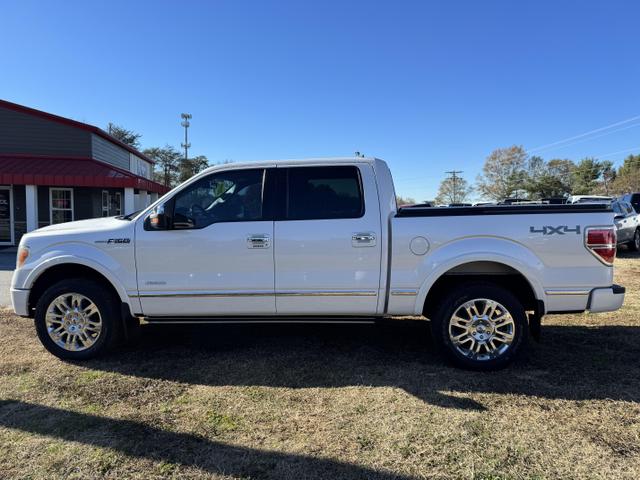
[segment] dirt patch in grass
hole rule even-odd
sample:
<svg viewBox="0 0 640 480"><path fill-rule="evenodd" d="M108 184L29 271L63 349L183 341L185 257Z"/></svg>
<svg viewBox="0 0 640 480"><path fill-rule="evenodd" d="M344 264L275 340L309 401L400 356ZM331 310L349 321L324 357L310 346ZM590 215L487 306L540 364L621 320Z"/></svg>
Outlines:
<svg viewBox="0 0 640 480"><path fill-rule="evenodd" d="M628 287L624 309L611 314L546 316L541 343L532 342L528 354L507 370L484 375L453 369L433 353L426 322L404 320L371 327L337 326L145 328L142 340L96 361L75 364L62 362L47 354L37 341L31 321L2 312L0 324L0 478L461 478L470 479L545 478L639 478L640 468L640 257L623 252L617 262L617 282Z"/></svg>

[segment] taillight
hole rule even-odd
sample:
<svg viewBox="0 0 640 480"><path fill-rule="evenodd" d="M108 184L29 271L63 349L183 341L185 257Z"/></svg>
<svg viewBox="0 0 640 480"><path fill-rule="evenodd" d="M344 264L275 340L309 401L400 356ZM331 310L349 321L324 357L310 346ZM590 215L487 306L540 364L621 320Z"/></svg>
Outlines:
<svg viewBox="0 0 640 480"><path fill-rule="evenodd" d="M615 227L588 227L585 232L585 247L600 260L607 265L612 265L616 254L616 243L617 239Z"/></svg>

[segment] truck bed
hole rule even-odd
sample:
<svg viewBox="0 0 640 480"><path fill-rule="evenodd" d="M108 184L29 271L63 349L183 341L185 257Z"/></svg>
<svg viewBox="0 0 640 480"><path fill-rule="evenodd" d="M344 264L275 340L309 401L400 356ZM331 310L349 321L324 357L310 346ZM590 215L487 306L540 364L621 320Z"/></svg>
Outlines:
<svg viewBox="0 0 640 480"><path fill-rule="evenodd" d="M395 217L437 217L456 216L489 215L530 214L595 213L613 212L610 205L606 204L568 204L564 205L550 204L544 204L540 205L490 205L470 207L400 207Z"/></svg>

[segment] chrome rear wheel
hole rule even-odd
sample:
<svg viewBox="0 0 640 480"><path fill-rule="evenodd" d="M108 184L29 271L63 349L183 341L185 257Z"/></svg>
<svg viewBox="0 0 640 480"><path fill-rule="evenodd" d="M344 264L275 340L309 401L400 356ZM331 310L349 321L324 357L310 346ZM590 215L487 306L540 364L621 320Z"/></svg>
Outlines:
<svg viewBox="0 0 640 480"><path fill-rule="evenodd" d="M454 284L433 310L427 312L431 322L432 336L440 350L455 364L464 368L480 371L496 370L510 365L526 347L528 335L528 322L523 302L504 286L485 281L477 280Z"/></svg>
<svg viewBox="0 0 640 480"><path fill-rule="evenodd" d="M515 333L515 322L508 310L501 304L496 301L485 298L477 298L465 302L456 309L449 320L449 339L458 352L470 359L476 361L485 361L495 359L505 354L513 342Z"/></svg>
<svg viewBox="0 0 640 480"><path fill-rule="evenodd" d="M83 294L71 292L60 295L52 300L47 309L45 317L46 330L50 338L56 345L65 350L75 352L86 350L95 344L101 334L103 322L101 314L95 303Z"/></svg>

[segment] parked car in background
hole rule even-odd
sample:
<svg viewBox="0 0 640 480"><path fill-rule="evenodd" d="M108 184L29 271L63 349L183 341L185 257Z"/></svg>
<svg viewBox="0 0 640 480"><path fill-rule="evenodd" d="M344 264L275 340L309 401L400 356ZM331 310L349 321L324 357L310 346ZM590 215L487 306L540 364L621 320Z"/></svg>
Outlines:
<svg viewBox="0 0 640 480"><path fill-rule="evenodd" d="M518 204L522 202L526 202L530 200L523 198L511 197L513 198L506 198L497 204L500 205L509 205Z"/></svg>
<svg viewBox="0 0 640 480"><path fill-rule="evenodd" d="M563 204L567 203L567 199L564 197L546 197L541 199L542 204L543 203L550 204Z"/></svg>
<svg viewBox="0 0 640 480"><path fill-rule="evenodd" d="M632 193L626 194L619 198L619 200L623 201L628 202L631 204L634 209L636 213L640 213L640 192L634 192L636 193Z"/></svg>
<svg viewBox="0 0 640 480"><path fill-rule="evenodd" d="M636 251L640 250L640 228L639 217L630 202L617 200L611 203L614 214L614 222L616 227L617 241L619 245L624 244L628 245L632 250Z"/></svg>
<svg viewBox="0 0 640 480"><path fill-rule="evenodd" d="M583 203L609 203L613 201L613 197L608 196L592 195L573 195L568 197L566 203L570 204Z"/></svg>

